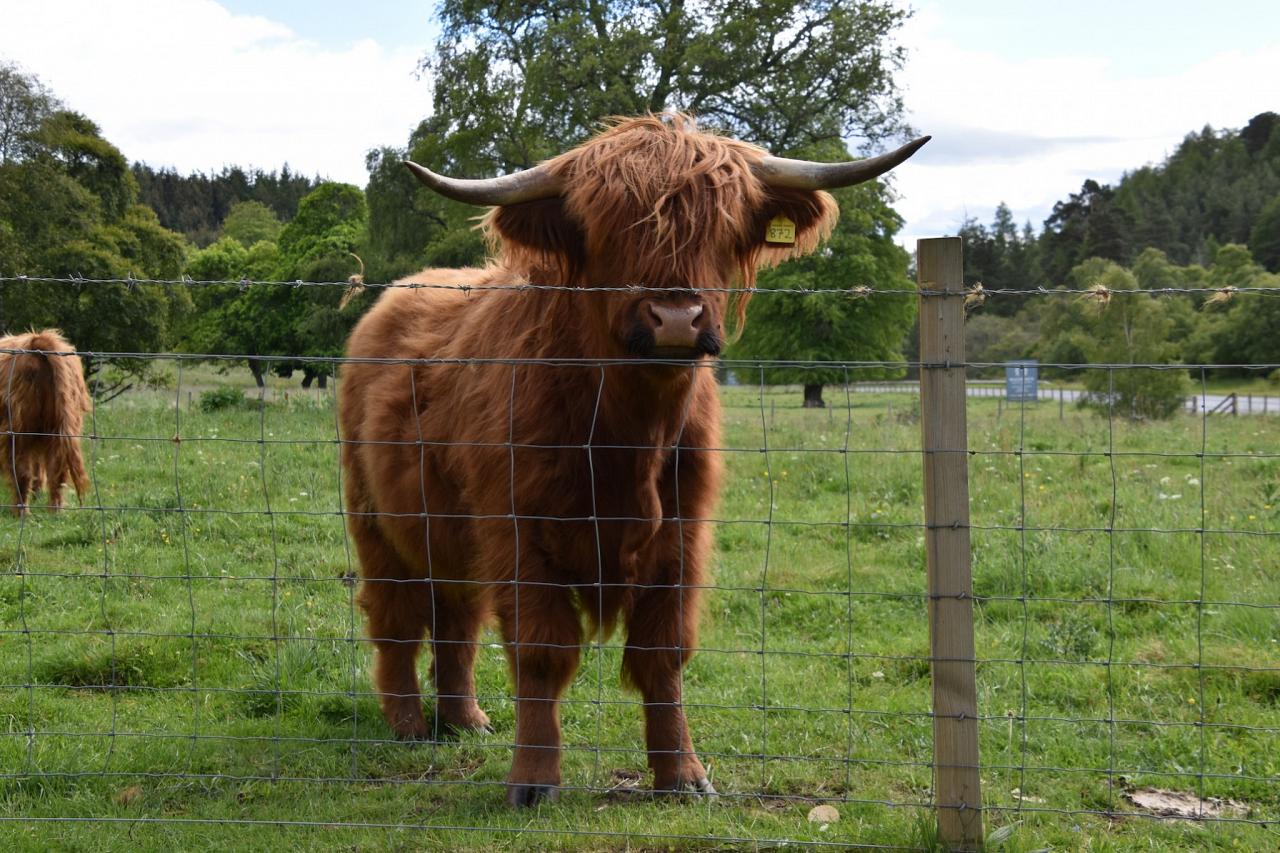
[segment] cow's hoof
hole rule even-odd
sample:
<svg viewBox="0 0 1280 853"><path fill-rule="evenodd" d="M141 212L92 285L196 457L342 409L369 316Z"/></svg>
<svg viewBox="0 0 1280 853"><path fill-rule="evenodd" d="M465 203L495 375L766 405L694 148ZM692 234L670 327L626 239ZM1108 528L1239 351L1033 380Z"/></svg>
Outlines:
<svg viewBox="0 0 1280 853"><path fill-rule="evenodd" d="M465 732L472 732L482 734L491 734L495 731L487 714L475 706L461 712L437 712L436 720L439 724L442 733L451 736L456 736Z"/></svg>
<svg viewBox="0 0 1280 853"><path fill-rule="evenodd" d="M518 808L535 806L543 802L554 802L558 800L560 792L558 786L543 784L508 784L507 803L511 806Z"/></svg>
<svg viewBox="0 0 1280 853"><path fill-rule="evenodd" d="M495 730L490 723L475 725L470 724L464 725L441 721L438 730L441 739L456 740L464 734L471 733L485 735L494 734Z"/></svg>
<svg viewBox="0 0 1280 853"><path fill-rule="evenodd" d="M658 789L657 793L669 795L692 795L705 796L711 798L718 796L716 789L705 776L697 779L681 781L670 787Z"/></svg>

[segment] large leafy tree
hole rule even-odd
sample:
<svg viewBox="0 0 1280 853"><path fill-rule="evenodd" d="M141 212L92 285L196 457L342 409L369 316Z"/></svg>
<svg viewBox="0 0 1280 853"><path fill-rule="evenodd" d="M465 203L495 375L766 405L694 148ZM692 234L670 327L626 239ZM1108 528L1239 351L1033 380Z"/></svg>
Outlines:
<svg viewBox="0 0 1280 853"><path fill-rule="evenodd" d="M0 233L0 273L50 277L82 276L87 279L174 278L181 272L187 250L181 236L162 228L153 211L137 202L137 187L124 156L87 117L64 109L36 80L11 66L0 66ZM156 352L169 348L191 303L185 292L160 286L128 283L65 285L18 281L0 286L0 322L6 332L46 326L59 326L81 351ZM143 359L113 359L114 370L104 372L103 359L86 359L92 382L101 395L127 387L132 377L146 374L151 364Z"/></svg>
<svg viewBox="0 0 1280 853"><path fill-rule="evenodd" d="M868 151L906 131L900 95L893 78L906 56L893 37L908 13L888 0L611 0L547 0L538 4L441 0L441 37L421 66L434 82L432 114L413 130L405 150L385 148L370 155L370 275L398 275L418 263L449 265L474 263L484 255L480 237L467 227L476 210L418 190L398 162L405 154L436 170L469 177L483 177L528 168L588 137L606 117L676 109L695 114L702 124L760 145L777 154L831 160L848 158L848 141ZM845 287L851 279L870 285L902 282L907 259L890 241L898 226L883 185L846 195L850 209L832 248L804 263L762 277L761 287ZM762 327L743 343L762 356L789 357L810 341L816 328L833 328L824 358L876 351L896 358L898 347L879 343L901 334L899 316L824 298L808 300L808 309L788 297L756 299L747 328ZM829 304L832 316L787 316L784 312L815 311L820 301ZM842 251L860 251L858 258L841 259Z"/></svg>
<svg viewBox="0 0 1280 853"><path fill-rule="evenodd" d="M442 33L435 51L422 62L435 81L434 112L427 125L451 166L504 171L531 166L587 135L603 117L675 109L690 111L705 121L786 154L820 142L856 138L873 143L903 131L901 103L893 78L905 55L890 38L907 14L891 2L819 0L555 0L536 3L476 2L469 0L443 0L440 9Z"/></svg>
<svg viewBox="0 0 1280 853"><path fill-rule="evenodd" d="M352 251L363 238L367 210L362 192L352 185L325 182L301 200L296 216L279 231L278 241L260 239L247 249L241 239L247 235L258 235L268 221L261 210L249 207L249 215L234 215L245 206L234 207L223 225L223 237L191 257L186 274L201 281L247 281L246 285L206 286L198 291L197 317L187 329L186 346L195 351L212 354L259 356L337 356L360 306L340 307L341 289L332 287L294 287L252 283L266 280L340 282L358 270L359 263ZM287 373L300 368L304 373L304 386L319 377L322 385L330 372L329 364L302 360L249 358L248 365L259 387L264 384L264 364L270 363L278 372Z"/></svg>
<svg viewBox="0 0 1280 853"><path fill-rule="evenodd" d="M33 152L35 138L44 119L60 107L56 99L35 76L23 72L20 67L12 63L0 62L0 164L25 159Z"/></svg>
<svg viewBox="0 0 1280 853"><path fill-rule="evenodd" d="M483 254L479 238L464 231L475 210L420 192L398 163L406 154L434 169L474 178L527 168L583 140L607 117L679 109L696 114L702 122L786 155L850 138L869 148L904 131L901 100L893 78L906 54L891 38L907 14L887 0L844 2L833 0L611 0L549 0L533 4L442 0L438 11L443 30L435 48L421 63L435 84L431 114L411 134L405 149L385 148L370 155L371 275L384 264L401 273L415 261L472 262Z"/></svg>
<svg viewBox="0 0 1280 853"><path fill-rule="evenodd" d="M260 202L250 200L234 203L222 224L222 236L231 238L248 248L261 241L275 242L278 238L282 227L281 221L270 207Z"/></svg>

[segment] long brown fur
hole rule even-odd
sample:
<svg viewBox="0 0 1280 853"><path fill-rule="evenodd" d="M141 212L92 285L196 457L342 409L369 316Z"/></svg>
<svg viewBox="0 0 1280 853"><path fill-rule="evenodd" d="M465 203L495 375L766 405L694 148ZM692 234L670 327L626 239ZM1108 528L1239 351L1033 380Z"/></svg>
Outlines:
<svg viewBox="0 0 1280 853"><path fill-rule="evenodd" d="M654 295L628 292L390 289L361 321L348 341L350 357L428 363L348 363L343 367L340 400L348 523L363 571L359 597L375 647L374 680L388 724L404 739L428 736L415 662L421 641L430 635L437 722L455 728L484 728L489 720L477 704L472 669L481 625L496 615L516 684L517 731L507 799L522 806L554 794L560 775L558 699L574 675L587 633L621 624L627 633L622 675L643 697L649 761L658 790L708 790L705 771L694 752L681 704L681 670L697 644L698 605L712 545L712 518L721 480L719 398L707 357L684 364L584 364L556 359L614 359L628 356L623 340ZM749 165L764 152L752 146L698 131L689 119L677 116L620 120L587 143L550 161L568 189L562 197L492 209L484 221L497 254L486 269L424 270L400 282L475 286L532 283L572 287L632 285L672 289L672 300L701 287L750 291L757 268L812 249L830 230L838 211L827 193L771 190L758 182ZM730 314L741 324L745 298L732 305L724 292L697 292L720 335ZM780 212L798 224L795 246L765 245L766 224Z"/></svg>
<svg viewBox="0 0 1280 853"><path fill-rule="evenodd" d="M50 509L61 508L63 485L70 483L81 500L89 485L80 446L84 415L91 409L91 398L85 383L80 358L57 329L48 329L38 332L0 337L0 463L14 493L14 513L24 514L37 491L48 488Z"/></svg>

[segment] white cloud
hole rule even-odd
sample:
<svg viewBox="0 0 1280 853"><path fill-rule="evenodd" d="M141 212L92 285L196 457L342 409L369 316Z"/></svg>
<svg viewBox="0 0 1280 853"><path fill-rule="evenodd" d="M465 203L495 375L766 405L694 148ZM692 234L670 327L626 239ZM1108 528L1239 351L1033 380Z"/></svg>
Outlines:
<svg viewBox="0 0 1280 853"><path fill-rule="evenodd" d="M1143 76L1120 72L1109 58L1085 54L1016 61L1000 57L997 45L958 44L946 37L944 14L938 6L926 6L904 27L900 41L912 51L902 78L913 125L936 139L894 174L906 227L898 238L911 249L916 238L952 234L966 213L988 224L999 201L1008 203L1019 223L1029 218L1037 230L1055 202L1078 190L1085 177L1112 182L1125 171L1164 159L1186 134L1210 123L1214 128L1243 126L1254 114L1280 105L1280 40L1251 52L1227 51L1173 73Z"/></svg>
<svg viewBox="0 0 1280 853"><path fill-rule="evenodd" d="M364 185L364 152L379 145L400 144L429 109L429 85L412 74L425 43L389 49L367 38L334 49L306 39L282 23L258 16L234 14L214 0L34 0L7 3L0 31L0 57L17 61L38 75L73 108L85 113L132 159L189 170L216 170L227 164L276 168L286 161L295 169ZM910 248L916 238L952 233L966 213L988 222L997 203L1007 201L1019 223L1028 218L1038 228L1054 202L1076 191L1087 176L1110 182L1126 170L1163 159L1186 133L1205 125L1239 127L1256 113L1280 105L1280 35L1267 47L1218 53L1177 71L1141 76L1140 52L1160 49L1135 32L1127 61L1089 53L1089 43L1069 57L1054 34L1035 30L1036 14L1025 14L1028 34L1017 55L1034 55L1027 45L1047 45L1043 59L1016 59L998 34L983 43L969 27L962 43L946 15L966 15L968 4L925 3L899 37L911 54L902 78L913 125L936 138L894 175L906 226L899 239ZM314 14L345 14L319 4Z"/></svg>
<svg viewBox="0 0 1280 853"><path fill-rule="evenodd" d="M382 144L401 144L429 107L429 86L413 77L420 50L386 50L367 38L340 49L327 49L296 35L289 27L262 17L233 14L212 0L61 0L7 4L0 33L0 55L37 74L65 103L99 123L106 137L132 159L182 170L217 170L228 163L274 169L287 161L294 170L365 185L364 152Z"/></svg>

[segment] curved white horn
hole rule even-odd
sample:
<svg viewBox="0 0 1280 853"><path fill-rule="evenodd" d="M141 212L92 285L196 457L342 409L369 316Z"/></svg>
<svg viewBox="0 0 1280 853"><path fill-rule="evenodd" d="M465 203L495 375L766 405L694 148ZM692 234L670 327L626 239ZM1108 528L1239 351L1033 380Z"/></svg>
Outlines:
<svg viewBox="0 0 1280 853"><path fill-rule="evenodd" d="M460 179L441 175L411 161L404 161L404 165L409 168L418 180L430 189L452 200L477 205L504 205L536 200L559 195L561 188L559 180L550 174L544 166L539 166L523 171L489 179Z"/></svg>
<svg viewBox="0 0 1280 853"><path fill-rule="evenodd" d="M860 160L834 163L822 163L813 161L766 156L754 166L754 171L760 179L770 186L806 190L820 190L844 187L867 181L877 177L905 161L930 140L930 135L917 139L890 153Z"/></svg>

